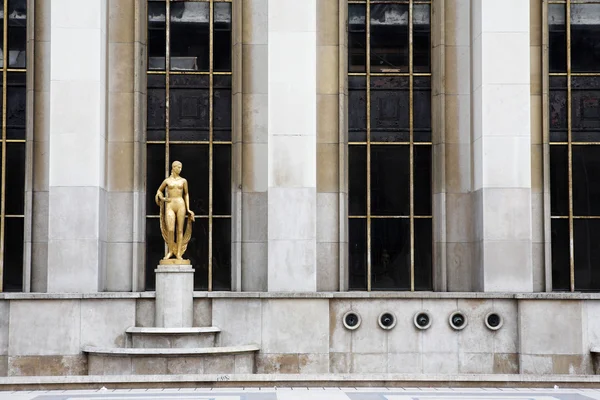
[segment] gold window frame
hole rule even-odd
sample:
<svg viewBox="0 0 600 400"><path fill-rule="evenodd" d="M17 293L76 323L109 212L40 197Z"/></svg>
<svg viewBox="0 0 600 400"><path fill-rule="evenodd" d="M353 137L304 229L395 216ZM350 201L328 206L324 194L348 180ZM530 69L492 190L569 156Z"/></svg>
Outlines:
<svg viewBox="0 0 600 400"><path fill-rule="evenodd" d="M234 195L232 191L231 204L231 213L226 215L214 215L213 206L214 145L230 145L232 164L235 164L234 140L236 127L233 126L234 114L237 110L233 109L233 92L235 88L234 76L235 52L234 54L236 23L236 0L163 0L166 8L165 21L165 33L166 37L165 48L165 70L151 70L147 64L145 69L146 75L161 75L165 77L165 140L145 140L145 149L150 145L165 145L165 178L169 176L171 167L170 163L176 160L170 160L169 150L171 145L208 145L209 155L209 197L208 214L198 214L194 217L208 220L208 291L213 291L213 222L215 218L224 219L228 218L233 223ZM209 71L185 70L170 70L171 58L170 53L171 33L170 12L172 3L209 3ZM170 141L170 79L171 75L204 75L209 77L209 140ZM232 19L231 72L214 71L214 6L217 2L231 4ZM231 139L227 141L214 141L214 79L216 75L232 76L232 128ZM232 227L231 242L232 246L231 265L231 275L230 282L232 291L236 289L237 281L237 271L238 267L233 255L234 232ZM159 219L158 212L150 213L146 210L145 219ZM144 0L146 4L145 22L148 22L148 0ZM146 45L148 44L148 26L145 27ZM234 178L235 171L232 166L230 178ZM147 187L145 193L151 192L156 189ZM147 271L147 260L143 267Z"/></svg>
<svg viewBox="0 0 600 400"><path fill-rule="evenodd" d="M550 171L552 167L552 161L550 155L551 146L567 146L568 180L568 215L564 216L552 215L551 207L550 190L545 190L544 206L548 210L544 220L546 226L544 231L545 241L545 257L546 291L554 291L553 278L551 224L553 220L568 220L569 254L569 292L575 292L575 259L574 220L585 220L600 219L600 216L586 215L576 215L574 211L573 188L573 146L600 146L600 141L574 141L572 137L573 127L572 112L572 77L600 77L600 72L572 72L571 35L571 5L600 4L600 1L580 0L543 0L542 32L543 36L542 75L543 91L543 143L545 148L544 161L544 186L550 188ZM567 141L550 141L550 77L566 77L567 137ZM565 25L566 47L565 51L566 63L566 72L550 72L550 54L549 5L561 5L565 7Z"/></svg>
<svg viewBox="0 0 600 400"><path fill-rule="evenodd" d="M366 278L367 284L366 291L372 291L372 219L408 219L410 235L410 291L415 292L415 219L428 219L433 220L436 206L433 199L434 189L432 181L431 213L427 215L415 215L414 194L415 185L414 174L414 152L415 146L430 146L432 159L431 174L433 179L435 173L433 165L435 165L433 148L434 128L434 100L431 98L431 141L423 142L414 140L414 77L429 77L432 94L434 86L433 63L435 58L433 45L434 39L433 14L434 0L346 0L344 5L359 4L365 5L365 27L366 31L365 72L350 72L349 68L344 73L346 78L353 76L365 76L366 88L366 142L357 142L348 140L347 145L366 146L366 215L347 215L347 223L353 219L366 219L366 237L367 243L366 266ZM371 210L371 145L386 146L409 145L409 215L372 215ZM409 51L408 72L371 72L371 29L370 6L375 4L401 4L408 5L409 12L408 19ZM385 142L371 141L371 96L370 79L375 76L404 77L409 77L409 142ZM413 41L414 25L413 13L415 5L420 4L429 5L430 19L430 72L414 72L414 45ZM436 275L434 247L435 234L432 221L431 280L431 288L436 286ZM345 20L344 35L348 35L348 20ZM348 281L343 283L344 287L349 285ZM349 271L346 278L349 280ZM350 165L348 160L345 165Z"/></svg>

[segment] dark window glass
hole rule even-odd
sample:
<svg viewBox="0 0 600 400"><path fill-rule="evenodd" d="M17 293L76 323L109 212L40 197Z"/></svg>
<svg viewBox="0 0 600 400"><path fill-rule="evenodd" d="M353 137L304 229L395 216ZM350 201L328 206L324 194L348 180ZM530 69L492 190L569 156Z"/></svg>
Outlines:
<svg viewBox="0 0 600 400"><path fill-rule="evenodd" d="M433 242L432 219L415 219L414 224L415 239L414 266L414 281L415 290L431 290L432 286L432 255L433 251L432 246Z"/></svg>
<svg viewBox="0 0 600 400"><path fill-rule="evenodd" d="M410 94L409 89L409 77L401 77L376 76L371 78L371 141L380 142L407 142L410 140L409 120L409 98Z"/></svg>
<svg viewBox="0 0 600 400"><path fill-rule="evenodd" d="M213 171L214 175L213 182L213 215L227 215L231 214L231 195L232 191L231 182L231 145L214 145Z"/></svg>
<svg viewBox="0 0 600 400"><path fill-rule="evenodd" d="M231 290L231 218L213 218L213 290Z"/></svg>
<svg viewBox="0 0 600 400"><path fill-rule="evenodd" d="M24 140L26 137L26 110L27 106L26 91L26 74L22 72L9 72L7 82L7 98L6 121L6 135L7 139L17 139Z"/></svg>
<svg viewBox="0 0 600 400"><path fill-rule="evenodd" d="M430 72L431 45L430 14L430 5L424 4L415 4L413 10L413 67L415 72Z"/></svg>
<svg viewBox="0 0 600 400"><path fill-rule="evenodd" d="M600 72L600 4L573 4L571 7L571 50L572 72Z"/></svg>
<svg viewBox="0 0 600 400"><path fill-rule="evenodd" d="M570 286L569 237L569 223L568 219L553 219L551 222L551 238L552 260L552 282L553 290L569 290Z"/></svg>
<svg viewBox="0 0 600 400"><path fill-rule="evenodd" d="M155 290L155 269L158 265L160 261L165 255L165 243L162 237L159 218L146 218L146 265L147 265L145 278L146 290ZM158 213L158 206L155 207Z"/></svg>
<svg viewBox="0 0 600 400"><path fill-rule="evenodd" d="M600 290L600 246L597 244L600 243L600 221L591 219L574 219L574 226L575 284L575 290Z"/></svg>
<svg viewBox="0 0 600 400"><path fill-rule="evenodd" d="M232 22L231 3L214 3L214 43L213 47L214 57L214 71L231 71L232 28L231 20Z"/></svg>
<svg viewBox="0 0 600 400"><path fill-rule="evenodd" d="M367 161L366 146L362 145L350 145L349 150L349 215L357 216L366 215L366 196L367 174Z"/></svg>
<svg viewBox="0 0 600 400"><path fill-rule="evenodd" d="M232 3L224 2L170 0L168 4L163 1L149 0L148 50L149 54L148 70L165 70L166 45L170 51L169 69L174 73L148 76L147 140L165 143L147 145L147 214L154 217L160 212L154 201L155 191L165 177L166 170L171 170L172 161L181 161L183 165L182 176L187 179L191 209L197 216L190 242L184 256L189 259L195 269L194 290L207 290L209 286L209 269L212 264L212 289L217 290L231 290L231 236L232 108ZM165 254L157 218L148 218L148 244L160 249L147 249L147 289L154 288L154 269L160 257ZM166 5L170 6L169 20L166 21ZM211 210L215 217L209 225L209 214ZM212 236L212 246L209 250L209 240Z"/></svg>
<svg viewBox="0 0 600 400"><path fill-rule="evenodd" d="M9 68L26 68L26 54L27 32L27 11L26 0L8 0L8 28Z"/></svg>
<svg viewBox="0 0 600 400"><path fill-rule="evenodd" d="M217 141L231 141L232 105L231 76L220 76L218 75L214 77L214 90L213 94L214 104L214 115L213 138Z"/></svg>
<svg viewBox="0 0 600 400"><path fill-rule="evenodd" d="M166 44L166 3L163 1L156 1L150 0L148 4L148 33L147 37L148 43L148 70L165 70Z"/></svg>
<svg viewBox="0 0 600 400"><path fill-rule="evenodd" d="M600 77L572 77L572 141L600 141Z"/></svg>
<svg viewBox="0 0 600 400"><path fill-rule="evenodd" d="M414 77L414 93L413 97L414 107L413 111L414 129L414 141L419 142L431 142L431 83L431 77Z"/></svg>
<svg viewBox="0 0 600 400"><path fill-rule="evenodd" d="M371 53L370 63L372 72L391 72L408 71L409 59L409 35L408 28L409 8L408 4L373 4L370 9L371 37L370 35Z"/></svg>
<svg viewBox="0 0 600 400"><path fill-rule="evenodd" d="M147 75L147 86L147 141L165 140L165 133L166 121L165 117L166 109L166 100L165 77L164 75Z"/></svg>
<svg viewBox="0 0 600 400"><path fill-rule="evenodd" d="M413 163L414 173L414 209L415 215L422 216L432 215L432 180L432 150L431 146L414 146L414 159Z"/></svg>
<svg viewBox="0 0 600 400"><path fill-rule="evenodd" d="M550 141L555 142L565 142L568 140L567 117L567 85L566 78L562 77L550 77L549 109L550 119Z"/></svg>
<svg viewBox="0 0 600 400"><path fill-rule="evenodd" d="M159 187L165 178L165 147L162 145L147 145L147 152L146 156L147 170L146 180L147 190L146 211L147 215L159 215L160 210L158 206L155 202L156 191Z"/></svg>
<svg viewBox="0 0 600 400"><path fill-rule="evenodd" d="M189 243L185 256L189 259L195 270L194 277L194 290L208 290L208 247L209 225L207 218L196 218L193 227L192 237ZM213 266L214 264L214 256L213 258Z"/></svg>
<svg viewBox="0 0 600 400"><path fill-rule="evenodd" d="M549 62L550 72L566 72L566 51L567 45L566 41L565 12L565 5L557 4L548 4L548 11L549 35Z"/></svg>
<svg viewBox="0 0 600 400"><path fill-rule="evenodd" d="M171 75L170 104L170 140L175 141L209 141L209 77L206 75Z"/></svg>
<svg viewBox="0 0 600 400"><path fill-rule="evenodd" d="M366 119L367 111L366 78L361 76L349 76L348 81L349 89L348 93L349 97L348 112L349 127L348 140L351 142L365 142L367 139L366 135L367 123Z"/></svg>
<svg viewBox="0 0 600 400"><path fill-rule="evenodd" d="M366 68L366 28L365 24L366 18L366 6L362 4L348 4L348 67L350 72L365 72Z"/></svg>
<svg viewBox="0 0 600 400"><path fill-rule="evenodd" d="M410 278L410 223L409 219L372 219L372 290L407 290L411 289Z"/></svg>
<svg viewBox="0 0 600 400"><path fill-rule="evenodd" d="M9 292L23 291L23 272L24 228L24 219L20 217L16 218L6 217L5 222L4 268L3 277L4 291Z"/></svg>
<svg viewBox="0 0 600 400"><path fill-rule="evenodd" d="M410 290L412 285L416 290L430 290L432 285L432 177L431 30L431 5L423 3L383 2L348 3L348 41L349 53L348 100L349 220L350 288L356 290ZM369 52L367 61L369 68L365 65L365 54L368 46ZM415 272L411 277L411 264Z"/></svg>
<svg viewBox="0 0 600 400"><path fill-rule="evenodd" d="M367 227L366 219L349 219L349 286L350 290L367 290L367 237L366 233Z"/></svg>
<svg viewBox="0 0 600 400"><path fill-rule="evenodd" d="M397 215L409 215L410 204L409 199L410 185L409 174L410 168L409 145L375 145L371 147L371 195L372 215L388 216Z"/></svg>
<svg viewBox="0 0 600 400"><path fill-rule="evenodd" d="M6 143L6 192L5 196L6 206L5 211L7 215L20 215L24 214L24 200L25 178L25 143Z"/></svg>
<svg viewBox="0 0 600 400"><path fill-rule="evenodd" d="M183 2L171 2L171 36L170 40L171 46L171 70L194 70L209 71L209 3L205 2L198 2L187 1Z"/></svg>
<svg viewBox="0 0 600 400"><path fill-rule="evenodd" d="M573 170L573 207L574 215L589 216L596 216L600 215L600 146L573 146L572 150Z"/></svg>
<svg viewBox="0 0 600 400"><path fill-rule="evenodd" d="M569 188L568 184L569 180L568 176L569 172L568 163L568 149L566 145L550 145L550 152L551 163L550 174L550 184L551 206L551 214L558 216L569 216Z"/></svg>
<svg viewBox="0 0 600 400"><path fill-rule="evenodd" d="M209 207L209 184L208 180L209 174L209 149L208 145L189 145L170 145L170 162L179 161L183 164L181 175L187 179L190 192L190 208L196 215L208 215Z"/></svg>

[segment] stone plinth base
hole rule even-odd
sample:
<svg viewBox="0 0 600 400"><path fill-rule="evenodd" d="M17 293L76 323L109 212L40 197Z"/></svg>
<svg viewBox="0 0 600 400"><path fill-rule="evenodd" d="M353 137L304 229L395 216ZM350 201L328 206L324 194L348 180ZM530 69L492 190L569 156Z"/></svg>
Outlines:
<svg viewBox="0 0 600 400"><path fill-rule="evenodd" d="M160 265L155 269L156 277L156 290L155 327L179 328L180 327L191 327L193 322L193 293L194 269L189 265Z"/></svg>

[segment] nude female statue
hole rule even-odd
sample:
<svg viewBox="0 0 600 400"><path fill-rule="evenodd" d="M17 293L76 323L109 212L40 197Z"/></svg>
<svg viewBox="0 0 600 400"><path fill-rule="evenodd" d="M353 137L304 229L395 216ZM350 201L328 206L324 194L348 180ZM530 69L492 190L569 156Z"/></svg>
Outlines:
<svg viewBox="0 0 600 400"><path fill-rule="evenodd" d="M158 189L155 198L155 203L161 207L161 230L164 238L167 243L168 251L163 260L169 260L174 254L177 260L181 260L191 236L191 222L194 221L195 215L190 209L189 202L188 184L186 179L180 176L182 168L182 163L175 160L172 164L171 175L163 181ZM186 215L188 215L188 223L184 239L184 223ZM175 225L177 228L177 242L174 241ZM164 189L166 196L162 194Z"/></svg>

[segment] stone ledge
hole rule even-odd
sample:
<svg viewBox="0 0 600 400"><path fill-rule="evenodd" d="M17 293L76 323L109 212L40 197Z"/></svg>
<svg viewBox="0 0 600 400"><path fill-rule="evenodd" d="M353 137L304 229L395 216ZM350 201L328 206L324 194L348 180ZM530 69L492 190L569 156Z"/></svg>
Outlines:
<svg viewBox="0 0 600 400"><path fill-rule="evenodd" d="M154 335L187 335L206 334L219 333L221 332L220 328L214 327L203 327L181 328L173 328L151 327L131 327L126 330L126 333L135 334Z"/></svg>
<svg viewBox="0 0 600 400"><path fill-rule="evenodd" d="M130 299L151 298L155 298L155 292L101 292L99 293L0 293L0 300L70 300L93 299Z"/></svg>
<svg viewBox="0 0 600 400"><path fill-rule="evenodd" d="M496 293L474 292L315 292L203 292L195 291L193 297L199 299L205 298L242 299L341 299L478 299L505 299L528 300L600 300L600 293ZM0 300L59 300L82 299L155 299L155 292L102 292L100 293L0 293Z"/></svg>
<svg viewBox="0 0 600 400"><path fill-rule="evenodd" d="M367 387L371 386L404 387L421 387L425 386L436 387L496 387L553 388L555 384L563 388L600 388L600 376L564 375L489 375L467 374L446 375L424 374L321 374L317 375L267 374L230 374L210 375L114 375L33 377L0 377L0 390L51 389L99 388L103 386L109 388L135 388L204 387L341 387Z"/></svg>
<svg viewBox="0 0 600 400"><path fill-rule="evenodd" d="M230 355L260 351L260 346L253 344L249 345L224 347L194 348L105 348L86 346L81 350L85 353L96 355L115 356L182 356L205 355Z"/></svg>

